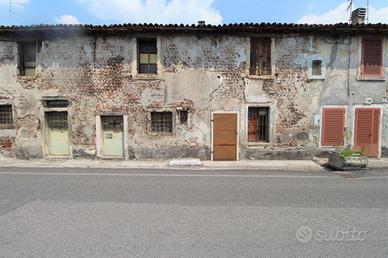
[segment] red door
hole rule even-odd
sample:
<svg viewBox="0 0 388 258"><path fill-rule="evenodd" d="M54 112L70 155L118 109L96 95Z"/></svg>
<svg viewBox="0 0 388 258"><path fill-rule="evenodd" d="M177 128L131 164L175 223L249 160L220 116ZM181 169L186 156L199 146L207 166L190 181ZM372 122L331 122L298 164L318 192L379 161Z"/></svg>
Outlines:
<svg viewBox="0 0 388 258"><path fill-rule="evenodd" d="M364 150L364 155L372 157L377 157L378 155L379 140L380 118L380 114L381 112L379 108L356 108L355 117L354 147L355 150Z"/></svg>
<svg viewBox="0 0 388 258"><path fill-rule="evenodd" d="M233 160L231 161L237 160L237 114L214 114L213 117L213 160L218 161L226 161Z"/></svg>

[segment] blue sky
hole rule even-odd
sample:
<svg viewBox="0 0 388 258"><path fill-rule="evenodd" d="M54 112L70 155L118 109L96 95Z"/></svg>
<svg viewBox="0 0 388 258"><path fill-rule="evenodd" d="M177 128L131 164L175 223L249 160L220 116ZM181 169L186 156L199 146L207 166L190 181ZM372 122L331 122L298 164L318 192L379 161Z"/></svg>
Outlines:
<svg viewBox="0 0 388 258"><path fill-rule="evenodd" d="M104 24L131 22L141 23L146 22L171 23L194 23L199 20L205 20L209 23L262 22L287 22L320 23L346 22L348 15L346 9L349 3L345 0L69 0L65 1L55 0L10 0L13 2L11 16L9 10L9 0L0 0L0 24L40 24L71 23ZM388 23L388 0L370 0L370 6L371 22L379 22ZM354 0L354 7L366 6L366 0Z"/></svg>

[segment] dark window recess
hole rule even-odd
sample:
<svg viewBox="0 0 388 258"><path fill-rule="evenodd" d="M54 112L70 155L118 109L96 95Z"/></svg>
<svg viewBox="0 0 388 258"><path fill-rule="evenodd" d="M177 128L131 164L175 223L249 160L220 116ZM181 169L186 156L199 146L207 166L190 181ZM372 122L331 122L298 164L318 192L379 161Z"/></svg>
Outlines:
<svg viewBox="0 0 388 258"><path fill-rule="evenodd" d="M48 127L54 129L67 129L68 127L68 113L66 112L46 112L45 115Z"/></svg>
<svg viewBox="0 0 388 258"><path fill-rule="evenodd" d="M271 75L272 73L271 60L271 38L263 37L261 38L251 38L250 45L251 45L250 66L250 75L256 75L260 76L265 75Z"/></svg>
<svg viewBox="0 0 388 258"><path fill-rule="evenodd" d="M123 121L123 116L101 116L102 126L104 130L111 129L118 129L122 130L124 126Z"/></svg>
<svg viewBox="0 0 388 258"><path fill-rule="evenodd" d="M36 70L36 51L37 43L35 42L19 42L18 48L19 54L19 75L24 76L35 76Z"/></svg>
<svg viewBox="0 0 388 258"><path fill-rule="evenodd" d="M248 141L251 142L269 142L269 108L267 107L249 107L248 110Z"/></svg>
<svg viewBox="0 0 388 258"><path fill-rule="evenodd" d="M157 72L157 43L156 39L145 39L143 40L138 40L138 61L139 65L138 68L139 73L149 73L156 74Z"/></svg>
<svg viewBox="0 0 388 258"><path fill-rule="evenodd" d="M312 75L318 76L322 75L322 61L320 60L313 60L312 63Z"/></svg>
<svg viewBox="0 0 388 258"><path fill-rule="evenodd" d="M151 112L151 131L154 132L168 133L172 133L172 119L173 117L172 112Z"/></svg>
<svg viewBox="0 0 388 258"><path fill-rule="evenodd" d="M179 113L180 120L180 124L187 124L188 120L188 111L182 110Z"/></svg>
<svg viewBox="0 0 388 258"><path fill-rule="evenodd" d="M12 109L12 105L0 105L0 128L4 129L8 128L12 128L13 124Z"/></svg>
<svg viewBox="0 0 388 258"><path fill-rule="evenodd" d="M382 66L382 57L383 53L382 48L382 39L378 38L372 38L368 37L362 39L362 75L365 76L381 76L383 71Z"/></svg>
<svg viewBox="0 0 388 258"><path fill-rule="evenodd" d="M69 101L67 100L45 100L44 102L46 107L51 108L63 107L67 107L69 105Z"/></svg>

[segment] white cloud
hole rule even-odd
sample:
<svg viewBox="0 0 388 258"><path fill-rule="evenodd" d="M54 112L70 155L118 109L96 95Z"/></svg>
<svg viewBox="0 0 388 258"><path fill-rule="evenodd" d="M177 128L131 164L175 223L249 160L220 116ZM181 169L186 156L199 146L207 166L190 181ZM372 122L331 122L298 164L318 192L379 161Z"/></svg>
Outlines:
<svg viewBox="0 0 388 258"><path fill-rule="evenodd" d="M119 22L146 23L184 23L188 24L195 23L200 20L204 20L208 23L213 24L218 24L222 23L222 17L220 13L213 5L214 0L78 0L84 3L86 3L91 13L97 17L106 20L111 20Z"/></svg>
<svg viewBox="0 0 388 258"><path fill-rule="evenodd" d="M340 5L333 9L325 13L320 15L310 14L307 15L298 20L298 23L317 24L327 24L334 23L347 22L349 19L349 15L350 15L349 11L347 11L349 4L348 2L344 2L340 4Z"/></svg>
<svg viewBox="0 0 388 258"><path fill-rule="evenodd" d="M335 8L327 12L320 15L310 14L304 16L298 20L298 23L317 24L332 24L341 22L345 23L349 21L350 12L347 9L349 5L349 2L343 2ZM371 6L369 10L370 15L369 22L372 23L388 23L388 6L380 9L377 9ZM353 6L353 9L358 7Z"/></svg>
<svg viewBox="0 0 388 258"><path fill-rule="evenodd" d="M371 6L369 11L370 13L369 18L369 22L372 23L387 23L388 25L388 6L380 9L377 9L372 7Z"/></svg>
<svg viewBox="0 0 388 258"><path fill-rule="evenodd" d="M79 24L79 22L77 18L75 16L69 15L63 14L65 15L63 15L58 18L59 17L55 17L56 22L59 24Z"/></svg>

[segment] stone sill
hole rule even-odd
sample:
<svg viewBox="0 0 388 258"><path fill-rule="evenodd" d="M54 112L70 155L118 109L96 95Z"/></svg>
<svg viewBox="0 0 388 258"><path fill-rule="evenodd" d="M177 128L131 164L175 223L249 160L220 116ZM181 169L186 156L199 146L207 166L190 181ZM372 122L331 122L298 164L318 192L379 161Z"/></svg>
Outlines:
<svg viewBox="0 0 388 258"><path fill-rule="evenodd" d="M254 149L255 148L261 148L265 147L270 146L271 143L267 143L263 142L261 143L245 143L244 145L248 148Z"/></svg>
<svg viewBox="0 0 388 258"><path fill-rule="evenodd" d="M158 74L136 74L134 77L135 80L158 80L160 79L160 75Z"/></svg>
<svg viewBox="0 0 388 258"><path fill-rule="evenodd" d="M71 159L73 158L69 155L70 156L46 156L45 159L50 160L62 160Z"/></svg>
<svg viewBox="0 0 388 258"><path fill-rule="evenodd" d="M257 80L273 80L275 79L275 75L266 75L262 76L254 75L248 75L247 77L248 79Z"/></svg>
<svg viewBox="0 0 388 258"><path fill-rule="evenodd" d="M0 131L3 130L15 130L15 127L12 125L8 126L0 126Z"/></svg>
<svg viewBox="0 0 388 258"><path fill-rule="evenodd" d="M148 132L146 133L150 136L157 137L175 137L175 134L173 133L158 133L152 132Z"/></svg>
<svg viewBox="0 0 388 258"><path fill-rule="evenodd" d="M15 77L19 80L25 81L32 80L36 79L37 76L36 75L34 76L22 76L18 75Z"/></svg>
<svg viewBox="0 0 388 258"><path fill-rule="evenodd" d="M357 75L357 80L360 81L378 81L382 82L386 80L385 76L379 77L364 77L359 75L358 77Z"/></svg>
<svg viewBox="0 0 388 258"><path fill-rule="evenodd" d="M315 80L324 80L327 78L324 76L317 76L309 75L307 78L307 79L312 81Z"/></svg>
<svg viewBox="0 0 388 258"><path fill-rule="evenodd" d="M99 156L98 158L102 160L125 160L125 157L111 156Z"/></svg>

